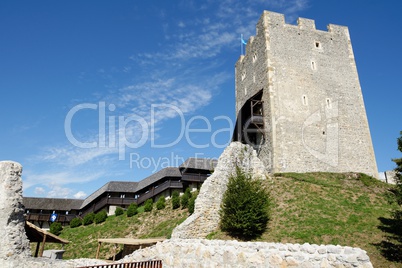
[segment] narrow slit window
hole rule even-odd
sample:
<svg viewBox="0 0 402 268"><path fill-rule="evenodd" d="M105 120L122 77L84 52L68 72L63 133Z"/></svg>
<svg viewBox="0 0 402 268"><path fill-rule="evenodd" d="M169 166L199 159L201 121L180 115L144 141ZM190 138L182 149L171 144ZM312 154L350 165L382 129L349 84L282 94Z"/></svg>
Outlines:
<svg viewBox="0 0 402 268"><path fill-rule="evenodd" d="M326 99L326 104L329 109L331 106L331 102L329 98Z"/></svg>
<svg viewBox="0 0 402 268"><path fill-rule="evenodd" d="M247 87L245 87L244 90L244 94L247 95Z"/></svg>
<svg viewBox="0 0 402 268"><path fill-rule="evenodd" d="M246 72L244 70L242 73L241 80L243 81L244 80L246 76Z"/></svg>
<svg viewBox="0 0 402 268"><path fill-rule="evenodd" d="M307 96L305 95L302 96L303 105L308 105Z"/></svg>
<svg viewBox="0 0 402 268"><path fill-rule="evenodd" d="M311 66L312 70L316 70L316 63L313 61L311 61Z"/></svg>
<svg viewBox="0 0 402 268"><path fill-rule="evenodd" d="M321 43L317 41L315 43L315 48L321 48Z"/></svg>
<svg viewBox="0 0 402 268"><path fill-rule="evenodd" d="M257 53L254 53L253 58L253 63L256 62L257 58Z"/></svg>

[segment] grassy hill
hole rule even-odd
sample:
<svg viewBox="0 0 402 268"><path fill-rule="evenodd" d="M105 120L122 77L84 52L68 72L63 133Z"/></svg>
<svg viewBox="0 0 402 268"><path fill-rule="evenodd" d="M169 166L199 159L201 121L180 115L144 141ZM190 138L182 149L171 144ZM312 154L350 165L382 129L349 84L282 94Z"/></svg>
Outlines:
<svg viewBox="0 0 402 268"><path fill-rule="evenodd" d="M275 186L271 193L277 203L272 212L272 220L269 225L269 229L262 238L266 240L295 243L336 244L361 248L366 250L372 261L374 267L402 267L402 265L390 262L381 254L379 246L383 240L385 235L380 228L382 224L381 220L389 218L392 207L389 203L389 185L362 174L342 174L315 173L311 174L279 174L275 179Z"/></svg>
<svg viewBox="0 0 402 268"><path fill-rule="evenodd" d="M390 250L383 247L386 235L384 225L390 217L392 207L388 202L390 186L364 175L351 173L345 174L319 173L307 173L301 174L290 173L286 174L277 174L273 179L263 182L269 187L274 204L271 210L271 218L267 230L259 241L291 243L336 244L362 248L368 252L374 267L402 267L402 263L389 261L393 257L385 255ZM71 241L66 247L65 258L94 257L96 250L98 238L131 237L135 238L158 237L164 236L169 237L173 228L188 216L187 210L173 210L169 207L161 211L143 212L131 218L125 215L109 217L107 221L98 225L83 226L73 229L66 227L60 236ZM209 235L210 239L232 239L219 230ZM113 250L105 244L102 248L101 258L110 258Z"/></svg>

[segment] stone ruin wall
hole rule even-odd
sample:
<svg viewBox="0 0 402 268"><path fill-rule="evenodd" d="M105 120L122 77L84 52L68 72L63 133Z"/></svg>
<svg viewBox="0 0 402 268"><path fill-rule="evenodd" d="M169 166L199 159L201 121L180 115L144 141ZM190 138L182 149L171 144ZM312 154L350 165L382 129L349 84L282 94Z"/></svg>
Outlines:
<svg viewBox="0 0 402 268"><path fill-rule="evenodd" d="M344 247L331 245L289 244L257 242L246 242L215 240L195 239L171 239L157 244L157 245L137 251L121 260L120 262L141 261L152 259L161 259L163 262L163 267L172 268L187 267L220 267L224 268L247 267L269 267L276 268L297 267L312 268L316 267L325 268L333 267L342 268L350 267L369 268L373 267L366 252L360 248Z"/></svg>

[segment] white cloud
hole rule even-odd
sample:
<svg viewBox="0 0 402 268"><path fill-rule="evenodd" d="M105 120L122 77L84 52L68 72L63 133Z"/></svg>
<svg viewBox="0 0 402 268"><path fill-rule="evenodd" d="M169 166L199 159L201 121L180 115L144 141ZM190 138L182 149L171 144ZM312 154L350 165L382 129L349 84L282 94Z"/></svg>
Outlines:
<svg viewBox="0 0 402 268"><path fill-rule="evenodd" d="M47 161L54 162L60 165L64 166L73 167L85 164L95 159L100 159L107 160L106 156L117 153L119 148L115 147L108 147L84 148L75 147L71 143L63 146L49 147L44 150L44 152L36 157L38 161Z"/></svg>
<svg viewBox="0 0 402 268"><path fill-rule="evenodd" d="M44 195L45 193L45 189L41 187L35 187L34 193L37 195Z"/></svg>
<svg viewBox="0 0 402 268"><path fill-rule="evenodd" d="M54 185L49 192L48 190L47 197L50 198L69 198L71 195L72 190L68 188L57 186L59 185Z"/></svg>
<svg viewBox="0 0 402 268"><path fill-rule="evenodd" d="M87 195L85 192L81 191L78 192L72 196L77 199L82 199L86 197Z"/></svg>
<svg viewBox="0 0 402 268"><path fill-rule="evenodd" d="M104 176L105 174L103 171L87 173L81 170L72 169L67 170L69 171L59 172L54 172L50 171L45 173L36 174L32 173L28 170L25 170L23 176L23 185L24 191L36 185L45 185L51 188L58 187L72 183L83 183L93 181Z"/></svg>

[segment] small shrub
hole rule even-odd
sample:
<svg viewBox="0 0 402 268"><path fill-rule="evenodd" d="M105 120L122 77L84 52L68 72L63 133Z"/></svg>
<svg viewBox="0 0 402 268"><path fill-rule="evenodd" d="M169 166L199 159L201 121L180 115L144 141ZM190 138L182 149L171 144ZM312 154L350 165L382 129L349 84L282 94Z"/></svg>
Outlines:
<svg viewBox="0 0 402 268"><path fill-rule="evenodd" d="M197 195L195 194L194 193L190 199L189 198L188 207L188 212L191 214L195 213L194 212L195 206L195 202Z"/></svg>
<svg viewBox="0 0 402 268"><path fill-rule="evenodd" d="M186 192L181 196L181 205L183 209L188 207L188 205L189 201L192 196L190 189L191 188L188 188L184 191Z"/></svg>
<svg viewBox="0 0 402 268"><path fill-rule="evenodd" d="M77 218L73 218L70 222L70 226L71 228L75 228L81 226L82 224L82 220L80 218L76 217Z"/></svg>
<svg viewBox="0 0 402 268"><path fill-rule="evenodd" d="M221 221L220 225L222 230L234 237L244 240L249 240L254 239L262 235L266 228L269 218L269 213L268 211L270 203L268 194L261 181L252 179L251 175L246 174L237 167L236 174L230 177L228 182L227 189L223 197L221 211Z"/></svg>
<svg viewBox="0 0 402 268"><path fill-rule="evenodd" d="M144 205L144 212L148 212L152 211L153 207L153 201L152 199L148 199L148 201L147 199Z"/></svg>
<svg viewBox="0 0 402 268"><path fill-rule="evenodd" d="M108 217L106 212L107 211L103 210L99 212L95 215L94 220L94 222L97 224L104 222L107 218Z"/></svg>
<svg viewBox="0 0 402 268"><path fill-rule="evenodd" d="M93 223L95 215L93 212L91 212L84 216L83 221L83 225L85 226Z"/></svg>
<svg viewBox="0 0 402 268"><path fill-rule="evenodd" d="M158 200L156 204L157 211L158 210L160 210L165 208L166 206L165 201L165 197L163 196L161 196Z"/></svg>
<svg viewBox="0 0 402 268"><path fill-rule="evenodd" d="M178 191L176 189L174 192L173 190L171 202L172 202L172 209L176 209L180 207L180 196Z"/></svg>
<svg viewBox="0 0 402 268"><path fill-rule="evenodd" d="M50 232L55 235L59 235L63 229L63 228L60 222L53 222L50 226Z"/></svg>
<svg viewBox="0 0 402 268"><path fill-rule="evenodd" d="M138 212L138 205L135 203L131 203L128 208L127 211L127 217L131 217L137 214Z"/></svg>
<svg viewBox="0 0 402 268"><path fill-rule="evenodd" d="M117 207L115 211L115 216L119 216L124 214L124 210L120 207Z"/></svg>

